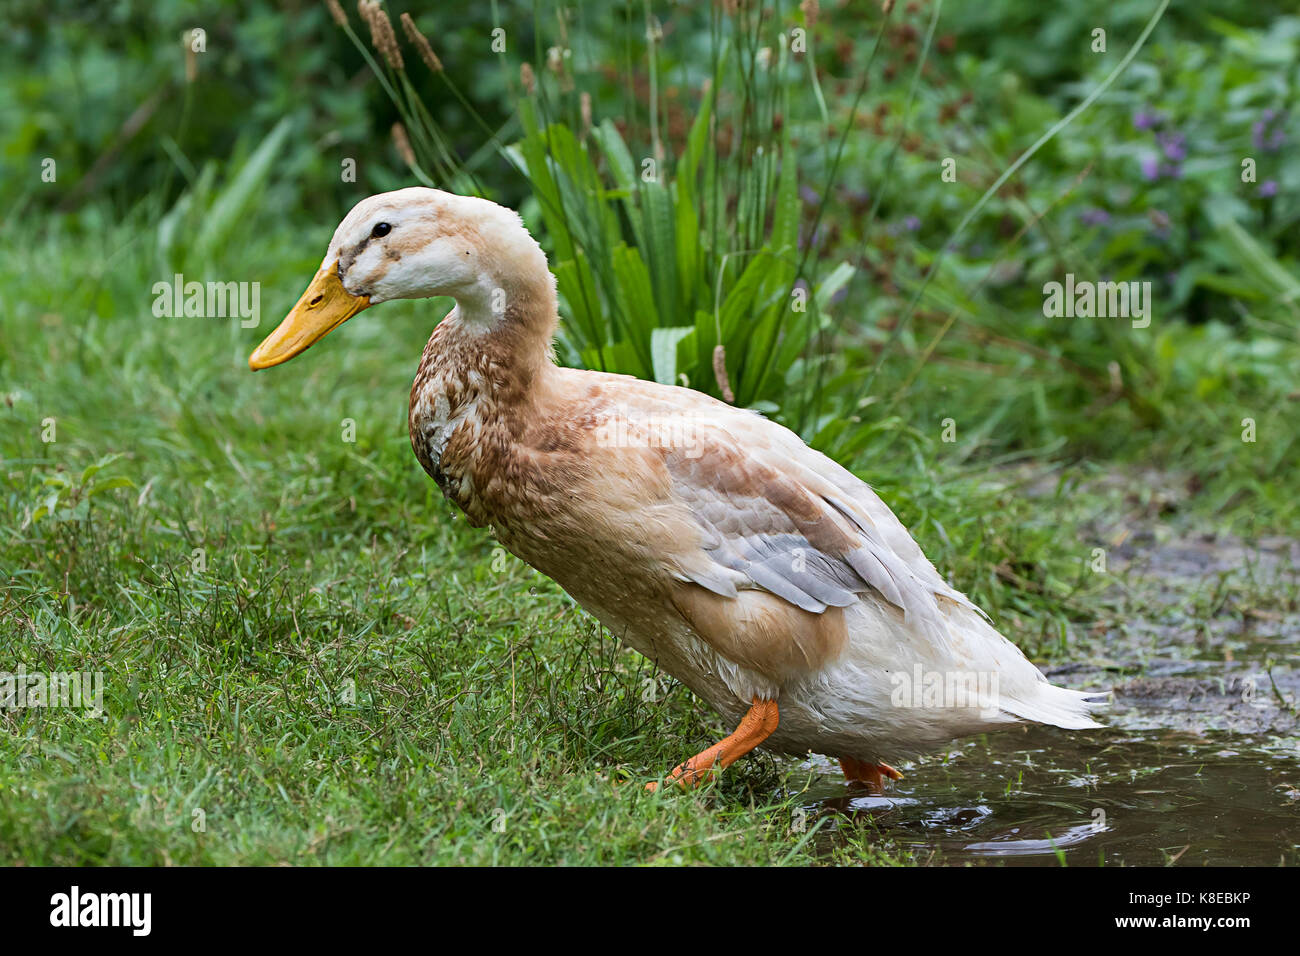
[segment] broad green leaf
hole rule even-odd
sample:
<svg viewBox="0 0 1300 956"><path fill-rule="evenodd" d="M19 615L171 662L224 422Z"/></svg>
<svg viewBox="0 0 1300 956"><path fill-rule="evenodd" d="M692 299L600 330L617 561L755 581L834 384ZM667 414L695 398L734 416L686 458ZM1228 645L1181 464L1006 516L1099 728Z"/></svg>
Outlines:
<svg viewBox="0 0 1300 956"><path fill-rule="evenodd" d="M93 463L85 468L82 473L80 479L80 484L85 485L89 479L98 473L109 464L121 457L121 453L116 453L107 456Z"/></svg>
<svg viewBox="0 0 1300 956"><path fill-rule="evenodd" d="M682 327L658 328L654 329L651 334L651 348L655 381L663 384L676 384L677 375L678 345L687 336L695 332L694 326L680 326Z"/></svg>
<svg viewBox="0 0 1300 956"><path fill-rule="evenodd" d="M842 289L852 278L856 270L849 262L841 262L819 283L814 296L819 308L824 310L829 306L834 295Z"/></svg>
<svg viewBox="0 0 1300 956"><path fill-rule="evenodd" d="M125 487L136 488L135 483L125 476L115 476L92 485L87 493L88 497L94 497L106 492L119 488Z"/></svg>
<svg viewBox="0 0 1300 956"><path fill-rule="evenodd" d="M676 244L674 238L674 213L669 192L660 182L642 183L641 195L644 210L647 262L654 285L655 299L659 315L669 321L679 312L676 267Z"/></svg>
<svg viewBox="0 0 1300 956"><path fill-rule="evenodd" d="M225 242L232 230L250 211L255 200L270 176L275 162L292 126L290 118L286 117L277 124L242 165L239 170L226 185L204 217L194 247L195 253L202 262L221 244Z"/></svg>

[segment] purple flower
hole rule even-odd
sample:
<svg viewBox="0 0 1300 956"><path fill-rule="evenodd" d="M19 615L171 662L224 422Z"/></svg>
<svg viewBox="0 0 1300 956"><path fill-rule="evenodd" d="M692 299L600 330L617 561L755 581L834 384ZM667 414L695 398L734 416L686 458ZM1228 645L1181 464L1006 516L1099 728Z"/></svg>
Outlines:
<svg viewBox="0 0 1300 956"><path fill-rule="evenodd" d="M1258 190L1259 197L1267 198L1275 196L1278 190L1278 184L1276 180L1270 179L1260 183Z"/></svg>
<svg viewBox="0 0 1300 956"><path fill-rule="evenodd" d="M1160 175L1160 165L1158 157L1153 154L1145 154L1141 160L1141 173L1143 178L1147 181L1154 181L1158 179Z"/></svg>
<svg viewBox="0 0 1300 956"><path fill-rule="evenodd" d="M1133 114L1132 121L1134 128L1138 130L1144 130L1151 129L1159 125L1163 122L1163 118L1155 112L1144 108Z"/></svg>
<svg viewBox="0 0 1300 956"><path fill-rule="evenodd" d="M1261 119L1252 124L1252 142L1256 150L1267 152L1277 152L1284 144L1287 137L1283 128L1287 117L1286 113L1267 108L1261 115Z"/></svg>
<svg viewBox="0 0 1300 956"><path fill-rule="evenodd" d="M1176 163L1162 163L1160 166L1160 176L1172 179L1180 179L1182 176L1182 169L1180 164Z"/></svg>
<svg viewBox="0 0 1300 956"><path fill-rule="evenodd" d="M1267 127L1264 120L1259 120L1252 124L1252 143L1255 149L1261 151L1265 150L1265 136Z"/></svg>
<svg viewBox="0 0 1300 956"><path fill-rule="evenodd" d="M810 187L806 185L800 185L798 190L800 196L804 202L810 205L817 205L820 201L820 195Z"/></svg>
<svg viewBox="0 0 1300 956"><path fill-rule="evenodd" d="M909 215L900 221L892 223L886 227L889 235L893 236L897 236L905 232L913 232L919 229L922 221L916 215Z"/></svg>
<svg viewBox="0 0 1300 956"><path fill-rule="evenodd" d="M1102 209L1093 207L1082 211L1080 215L1080 219L1083 224L1089 226L1103 226L1109 222L1110 216L1108 212Z"/></svg>
<svg viewBox="0 0 1300 956"><path fill-rule="evenodd" d="M1157 141L1167 159L1176 162L1180 162L1186 158L1185 135L1176 131L1157 133Z"/></svg>

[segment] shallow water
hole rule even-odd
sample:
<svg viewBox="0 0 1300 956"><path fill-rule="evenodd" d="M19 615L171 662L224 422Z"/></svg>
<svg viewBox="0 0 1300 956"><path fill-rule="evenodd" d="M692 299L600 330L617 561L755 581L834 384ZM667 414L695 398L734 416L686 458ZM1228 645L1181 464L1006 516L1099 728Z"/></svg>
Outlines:
<svg viewBox="0 0 1300 956"><path fill-rule="evenodd" d="M1006 865L1294 865L1300 862L1300 764L1293 740L1273 743L1219 730L1200 734L1171 730L1136 733L1110 729L1085 736L1035 727L966 741L946 757L917 762L881 797L847 787L829 765L823 782L803 795L809 818L827 817L816 838L822 851L830 849L847 820L870 827L872 844L895 851L911 851L917 862L937 864L988 863Z"/></svg>
<svg viewBox="0 0 1300 956"><path fill-rule="evenodd" d="M836 766L814 758L823 778L801 798L810 822L821 820L815 843L826 854L849 832L866 828L868 843L923 863L957 865L1300 865L1300 616L1291 608L1254 614L1227 606L1207 617L1190 612L1192 596L1233 577L1263 574L1276 582L1275 594L1293 593L1300 543L1279 539L1248 548L1224 539L1184 538L1130 545L1125 586L1160 595L1156 612L1128 617L1080 654L1085 659L1047 671L1052 680L1075 688L1114 688L1103 730L1075 733L1048 728L1023 728L958 742L945 754L899 766L906 776L878 797L846 786Z"/></svg>

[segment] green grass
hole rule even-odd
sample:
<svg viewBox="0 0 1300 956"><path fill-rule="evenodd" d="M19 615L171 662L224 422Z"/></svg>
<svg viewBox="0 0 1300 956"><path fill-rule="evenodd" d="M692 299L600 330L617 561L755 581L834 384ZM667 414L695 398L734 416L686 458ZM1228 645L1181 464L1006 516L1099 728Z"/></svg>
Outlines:
<svg viewBox="0 0 1300 956"><path fill-rule="evenodd" d="M291 366L254 377L243 357L301 290L330 223L299 234L242 227L202 278L262 280L263 326L243 331L234 320L154 318L150 285L162 276L140 224L130 221L73 235L54 227L5 258L0 281L27 292L0 320L3 537L0 541L0 660L40 671L103 671L106 715L97 720L71 709L0 711L0 861L7 863L672 863L897 862L910 856L877 849L870 827L846 824L830 847L815 853L820 816L792 827L809 771L795 762L756 756L697 794L645 795L640 785L728 730L688 693L603 633L553 585L459 521L411 457L405 432L405 397L422 341L442 311L430 303L388 304L336 334ZM1092 620L1101 583L1083 571L1091 524L1113 516L1121 492L1090 490L1089 474L1129 467L1124 461L1067 468L1057 486L1029 493L1024 471L1003 470L977 447L944 445L926 422L936 411L920 399L883 433L893 435L863 472L894 503L944 570L995 614L1032 656L1061 659L1071 652L1064 635ZM1216 528L1242 524L1279 490L1245 482L1184 502ZM57 442L42 442L43 421L53 418ZM346 418L355 420L356 442L342 440Z"/></svg>
<svg viewBox="0 0 1300 956"><path fill-rule="evenodd" d="M308 361L277 374L252 376L242 358L261 332L218 320L156 319L149 312L152 260L141 244L114 253L132 232L129 224L88 241L55 235L9 260L10 279L40 265L61 267L4 319L2 604L0 659L44 671L104 671L105 718L60 709L0 711L0 860L6 863L80 863L743 862L809 859L807 844L789 837L790 803L771 795L781 772L771 760L758 760L697 796L648 797L636 782L664 772L721 729L688 695L596 629L556 587L459 522L412 458L404 431L406 394L420 344L438 314L426 305L398 306L314 350ZM294 242L285 231L228 247L213 278L261 277L268 318L291 303L312 266L280 256L272 272L259 265ZM57 480L70 479L51 515L33 519ZM121 455L82 484L83 468L112 452ZM342 441L342 419L356 420L356 443ZM56 419L56 443L40 441L46 418ZM193 831L196 808L204 812L206 832Z"/></svg>

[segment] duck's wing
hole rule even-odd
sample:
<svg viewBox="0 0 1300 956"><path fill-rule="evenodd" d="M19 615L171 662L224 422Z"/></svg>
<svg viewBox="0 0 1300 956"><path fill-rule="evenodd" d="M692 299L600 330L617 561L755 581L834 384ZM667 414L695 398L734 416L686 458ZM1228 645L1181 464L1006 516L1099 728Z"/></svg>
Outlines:
<svg viewBox="0 0 1300 956"><path fill-rule="evenodd" d="M890 637L913 646L895 659L926 659L957 668L991 671L999 676L999 707L1010 716L1070 728L1092 727L1090 694L1056 687L963 595L944 580L890 509L868 485L776 423L694 392L616 376L583 375L600 384L589 393L605 409L618 408L631 415L630 432L599 460L605 469L596 485L609 492L597 513L584 513L584 526L610 536L607 547L639 548L638 561L667 572L689 590L673 599L699 636L726 657L776 680L814 667L844 646L850 606L859 600L902 613Z"/></svg>
<svg viewBox="0 0 1300 956"><path fill-rule="evenodd" d="M734 597L741 588L763 589L806 611L819 614L829 607L847 607L871 591L904 612L905 619L932 640L947 647L949 633L939 603L941 599L972 608L968 600L944 581L891 511L865 483L806 445L787 429L756 414L712 403L698 406L681 438L661 449L674 496L701 530L699 552L684 556L678 569L680 576L722 596Z"/></svg>

